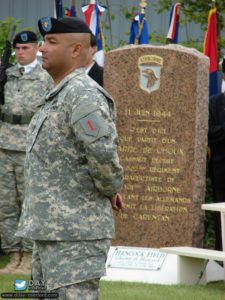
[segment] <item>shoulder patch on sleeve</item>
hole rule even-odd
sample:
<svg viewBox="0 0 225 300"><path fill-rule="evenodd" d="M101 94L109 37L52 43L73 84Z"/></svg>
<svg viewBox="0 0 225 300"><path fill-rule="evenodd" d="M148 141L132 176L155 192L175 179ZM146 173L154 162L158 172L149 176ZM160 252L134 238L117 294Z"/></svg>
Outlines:
<svg viewBox="0 0 225 300"><path fill-rule="evenodd" d="M95 118L95 116L97 117L95 113L92 114L87 116L79 120L79 122L82 127L87 135L93 136L97 137L99 133L101 126L99 123L99 122L98 118Z"/></svg>

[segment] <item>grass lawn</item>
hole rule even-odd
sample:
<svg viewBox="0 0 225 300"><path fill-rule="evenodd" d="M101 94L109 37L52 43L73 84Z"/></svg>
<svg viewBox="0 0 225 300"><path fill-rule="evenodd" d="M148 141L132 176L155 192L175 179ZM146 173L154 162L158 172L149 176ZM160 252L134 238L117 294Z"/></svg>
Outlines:
<svg viewBox="0 0 225 300"><path fill-rule="evenodd" d="M202 285L193 286L177 285L167 285L145 284L137 283L119 282L115 282L101 281L100 284L101 291L101 295L100 300L225 300L225 282L210 283L204 286ZM15 292L14 287L14 280L19 279L30 280L29 276L19 275L0 275L0 293L11 292ZM0 256L0 269L7 263L8 259L6 256Z"/></svg>

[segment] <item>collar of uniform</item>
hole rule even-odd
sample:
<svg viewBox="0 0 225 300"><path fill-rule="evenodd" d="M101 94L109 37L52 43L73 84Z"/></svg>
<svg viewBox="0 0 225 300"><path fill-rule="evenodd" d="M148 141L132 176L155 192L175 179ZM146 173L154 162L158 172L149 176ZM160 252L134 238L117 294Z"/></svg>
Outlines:
<svg viewBox="0 0 225 300"><path fill-rule="evenodd" d="M27 65L22 65L18 63L17 65L19 69L20 68L23 67L24 69L24 73L22 74L26 74L28 73L36 66L38 62L36 58L33 62Z"/></svg>
<svg viewBox="0 0 225 300"><path fill-rule="evenodd" d="M15 77L20 78L22 80L26 80L28 75L29 77L29 79L39 79L40 77L40 68L42 68L40 64L38 62L35 67L27 74L23 74L23 76L20 75L19 69L17 65L15 65L7 69L6 68L6 73L8 78Z"/></svg>
<svg viewBox="0 0 225 300"><path fill-rule="evenodd" d="M79 68L73 71L62 80L58 85L53 88L49 94L45 97L45 101L49 101L53 99L62 89L67 83L75 77L79 76L81 74L85 73L85 68Z"/></svg>

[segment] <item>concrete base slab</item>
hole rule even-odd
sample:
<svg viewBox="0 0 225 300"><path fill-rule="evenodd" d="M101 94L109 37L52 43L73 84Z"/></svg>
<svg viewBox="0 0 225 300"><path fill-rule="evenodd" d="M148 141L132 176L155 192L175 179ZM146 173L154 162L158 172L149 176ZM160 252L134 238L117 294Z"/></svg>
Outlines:
<svg viewBox="0 0 225 300"><path fill-rule="evenodd" d="M109 252L108 257L106 264L106 271L107 275L101 278L101 280L112 281L140 282L144 283L159 284L169 285L176 284L181 284L180 279L179 262L178 255L174 254L167 254L167 255L162 265L161 269L157 270L148 270L132 269L116 268L108 267L108 265L114 252L116 247L111 247ZM188 284L205 284L209 282L218 281L224 280L224 271L223 267L213 260L209 260L205 268L204 260L202 260L202 264L198 264L199 268L194 274L194 278L191 278L191 280L186 282ZM201 280L199 280L199 275L201 271L204 271ZM182 273L185 273L185 270L182 270Z"/></svg>

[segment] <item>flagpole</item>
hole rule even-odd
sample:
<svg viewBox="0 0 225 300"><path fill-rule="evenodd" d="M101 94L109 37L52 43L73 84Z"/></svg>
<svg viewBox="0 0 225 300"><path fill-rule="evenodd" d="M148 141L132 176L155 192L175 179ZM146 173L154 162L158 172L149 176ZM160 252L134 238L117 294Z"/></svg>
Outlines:
<svg viewBox="0 0 225 300"><path fill-rule="evenodd" d="M139 4L141 8L141 14L145 15L145 9L147 5L146 0L141 0L140 4Z"/></svg>
<svg viewBox="0 0 225 300"><path fill-rule="evenodd" d="M212 0L212 8L214 9L216 7L215 4L215 0Z"/></svg>
<svg viewBox="0 0 225 300"><path fill-rule="evenodd" d="M59 18L59 5L58 0L55 0L55 8L56 18Z"/></svg>
<svg viewBox="0 0 225 300"><path fill-rule="evenodd" d="M146 0L141 0L140 4L139 4L141 8L141 15L143 15L143 17L140 24L139 29L138 36L135 40L135 44L138 45L139 43L139 41L143 27L143 26L145 19L145 9L147 5Z"/></svg>
<svg viewBox="0 0 225 300"><path fill-rule="evenodd" d="M177 21L179 21L180 13L180 7L178 5L177 10ZM177 0L177 3L181 2L179 1L181 0Z"/></svg>
<svg viewBox="0 0 225 300"><path fill-rule="evenodd" d="M177 22L179 22L180 16L180 6L178 6L177 9ZM176 2L179 3L179 0Z"/></svg>
<svg viewBox="0 0 225 300"><path fill-rule="evenodd" d="M74 11L75 11L77 17L79 17L78 12L76 8L76 0L72 0L72 7L74 7Z"/></svg>
<svg viewBox="0 0 225 300"><path fill-rule="evenodd" d="M106 0L107 7L108 11L108 17L109 25L110 35L111 49L113 46L113 41L112 34L112 30L111 15L111 11L110 7L109 0Z"/></svg>

